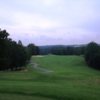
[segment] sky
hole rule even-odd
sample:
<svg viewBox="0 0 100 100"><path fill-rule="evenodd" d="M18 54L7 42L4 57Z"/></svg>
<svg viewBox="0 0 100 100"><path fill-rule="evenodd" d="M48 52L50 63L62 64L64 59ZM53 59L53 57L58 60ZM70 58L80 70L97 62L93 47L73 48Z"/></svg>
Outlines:
<svg viewBox="0 0 100 100"><path fill-rule="evenodd" d="M2 29L6 29L9 34L10 34L10 38L11 38L16 41L21 40L24 45L28 45L29 43L33 43L36 45L62 45L81 44L86 44L92 41L99 43L100 43L100 0L0 0L0 28Z"/></svg>

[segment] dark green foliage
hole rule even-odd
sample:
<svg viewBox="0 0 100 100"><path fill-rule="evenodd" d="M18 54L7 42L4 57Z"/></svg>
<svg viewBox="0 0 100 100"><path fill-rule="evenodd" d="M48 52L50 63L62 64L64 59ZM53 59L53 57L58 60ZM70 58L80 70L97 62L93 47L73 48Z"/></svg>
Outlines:
<svg viewBox="0 0 100 100"><path fill-rule="evenodd" d="M19 41L17 44L16 42L11 40L11 39L8 38L9 34L5 31L7 30L0 30L0 70L8 70L6 69L16 70L21 69L26 66L24 65L30 60L31 56L30 54L31 52L28 48L23 46L22 42L19 40Z"/></svg>
<svg viewBox="0 0 100 100"><path fill-rule="evenodd" d="M73 55L74 53L74 47L70 46L66 47L60 46L62 47L53 47L51 53L57 55Z"/></svg>
<svg viewBox="0 0 100 100"><path fill-rule="evenodd" d="M66 55L73 55L74 53L74 47L70 46L69 45L66 49Z"/></svg>
<svg viewBox="0 0 100 100"><path fill-rule="evenodd" d="M86 46L81 46L79 47L74 47L74 51L73 51L75 55L84 55Z"/></svg>
<svg viewBox="0 0 100 100"><path fill-rule="evenodd" d="M3 30L3 32L0 28L0 70L8 68L9 64L10 64L7 53L7 49L6 46L7 48L7 43L8 39L6 38L10 35L5 31L7 30ZM3 67L4 65L5 67L6 68Z"/></svg>
<svg viewBox="0 0 100 100"><path fill-rule="evenodd" d="M62 47L53 47L51 53L57 55L63 55L64 53L64 48Z"/></svg>
<svg viewBox="0 0 100 100"><path fill-rule="evenodd" d="M8 39L6 38L10 35L5 31L7 30L1 30L0 28L0 40L1 40Z"/></svg>
<svg viewBox="0 0 100 100"><path fill-rule="evenodd" d="M8 49L12 52L9 54L11 62L11 67L13 70L13 65L16 69L25 65L27 61L27 52L25 51L25 47L16 43L17 42L11 42L10 44L10 48Z"/></svg>
<svg viewBox="0 0 100 100"><path fill-rule="evenodd" d="M29 44L27 47L30 53L30 55L38 55L39 53L39 48L33 44Z"/></svg>
<svg viewBox="0 0 100 100"><path fill-rule="evenodd" d="M91 67L98 69L100 69L100 46L94 42L92 42L88 44L86 50L85 55L85 59L88 65Z"/></svg>
<svg viewBox="0 0 100 100"><path fill-rule="evenodd" d="M85 50L85 46L77 46L79 47L71 46L54 46L50 48L49 47L47 48L42 49L44 48L41 49L40 47L40 54L48 54L61 55L83 55Z"/></svg>
<svg viewBox="0 0 100 100"><path fill-rule="evenodd" d="M23 46L21 45L23 45L21 41L19 39L18 44L19 45Z"/></svg>

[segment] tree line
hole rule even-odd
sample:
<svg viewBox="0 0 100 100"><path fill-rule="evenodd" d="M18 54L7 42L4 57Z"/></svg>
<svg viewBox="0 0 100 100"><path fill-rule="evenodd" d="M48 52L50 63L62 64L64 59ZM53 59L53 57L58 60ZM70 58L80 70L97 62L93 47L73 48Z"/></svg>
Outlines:
<svg viewBox="0 0 100 100"><path fill-rule="evenodd" d="M100 45L94 42L89 43L88 45L74 46L58 46L48 47L42 48L42 49L37 46L36 46L32 43L28 44L30 45L25 46L24 47L22 43L19 39L18 44L15 40L14 42L11 38L7 38L9 37L9 33L5 30L1 30L0 28L0 70L20 70L26 67L24 66L29 62L32 55L50 54L59 55L83 55L85 59L85 60L88 65L89 66L93 68L100 69Z"/></svg>
<svg viewBox="0 0 100 100"><path fill-rule="evenodd" d="M51 53L57 55L83 55L86 62L88 66L93 68L98 69L100 70L100 45L94 42L90 42L89 44L82 46L76 46L78 47L73 46L61 47L55 47L51 49Z"/></svg>
<svg viewBox="0 0 100 100"><path fill-rule="evenodd" d="M39 47L40 52L38 52L42 55L50 54L59 55L80 55L84 54L85 50L85 45L79 45L81 46L76 45L78 46L72 45L67 45L69 46L61 45L56 45L52 46L49 46Z"/></svg>
<svg viewBox="0 0 100 100"><path fill-rule="evenodd" d="M61 55L83 55L84 58L88 66L89 66L96 69L100 69L100 45L94 42L90 42L89 44L85 45L75 45L65 46L61 45L49 46L40 47L40 54L44 55L48 54Z"/></svg>
<svg viewBox="0 0 100 100"><path fill-rule="evenodd" d="M18 43L15 41L14 41L10 38L8 38L9 34L6 30L1 30L0 28L0 70L20 70L26 67L24 66L29 62L32 55L37 55L39 50L38 47L33 44L29 44L28 46L23 46L22 42L19 40Z"/></svg>
<svg viewBox="0 0 100 100"><path fill-rule="evenodd" d="M85 50L85 46L81 46L77 47L72 46L62 47L64 46L60 47L55 47L51 49L51 54L60 55L80 55L84 54Z"/></svg>

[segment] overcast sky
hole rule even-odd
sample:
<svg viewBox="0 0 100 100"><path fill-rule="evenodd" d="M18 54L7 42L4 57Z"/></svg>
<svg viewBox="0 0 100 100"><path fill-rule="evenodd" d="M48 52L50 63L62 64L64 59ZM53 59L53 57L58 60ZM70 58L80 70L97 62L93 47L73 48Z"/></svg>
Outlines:
<svg viewBox="0 0 100 100"><path fill-rule="evenodd" d="M37 45L44 45L65 44L63 45L72 44L82 44L87 43L91 41L96 41L94 42L100 43L100 0L0 0L0 25L1 29L5 29L10 33L10 37L17 41L20 40L22 41L24 45L26 45L30 43L33 43Z"/></svg>

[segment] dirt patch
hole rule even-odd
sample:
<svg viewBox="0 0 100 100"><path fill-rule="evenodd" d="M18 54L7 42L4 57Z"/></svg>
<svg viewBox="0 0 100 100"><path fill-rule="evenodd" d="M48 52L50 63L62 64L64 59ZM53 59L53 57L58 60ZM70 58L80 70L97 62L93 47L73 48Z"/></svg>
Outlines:
<svg viewBox="0 0 100 100"><path fill-rule="evenodd" d="M31 63L32 67L33 68L38 71L42 73L44 73L48 74L53 72L53 71L40 67L39 66L37 63Z"/></svg>
<svg viewBox="0 0 100 100"><path fill-rule="evenodd" d="M34 56L37 57L45 57L41 55L37 55L39 56Z"/></svg>

